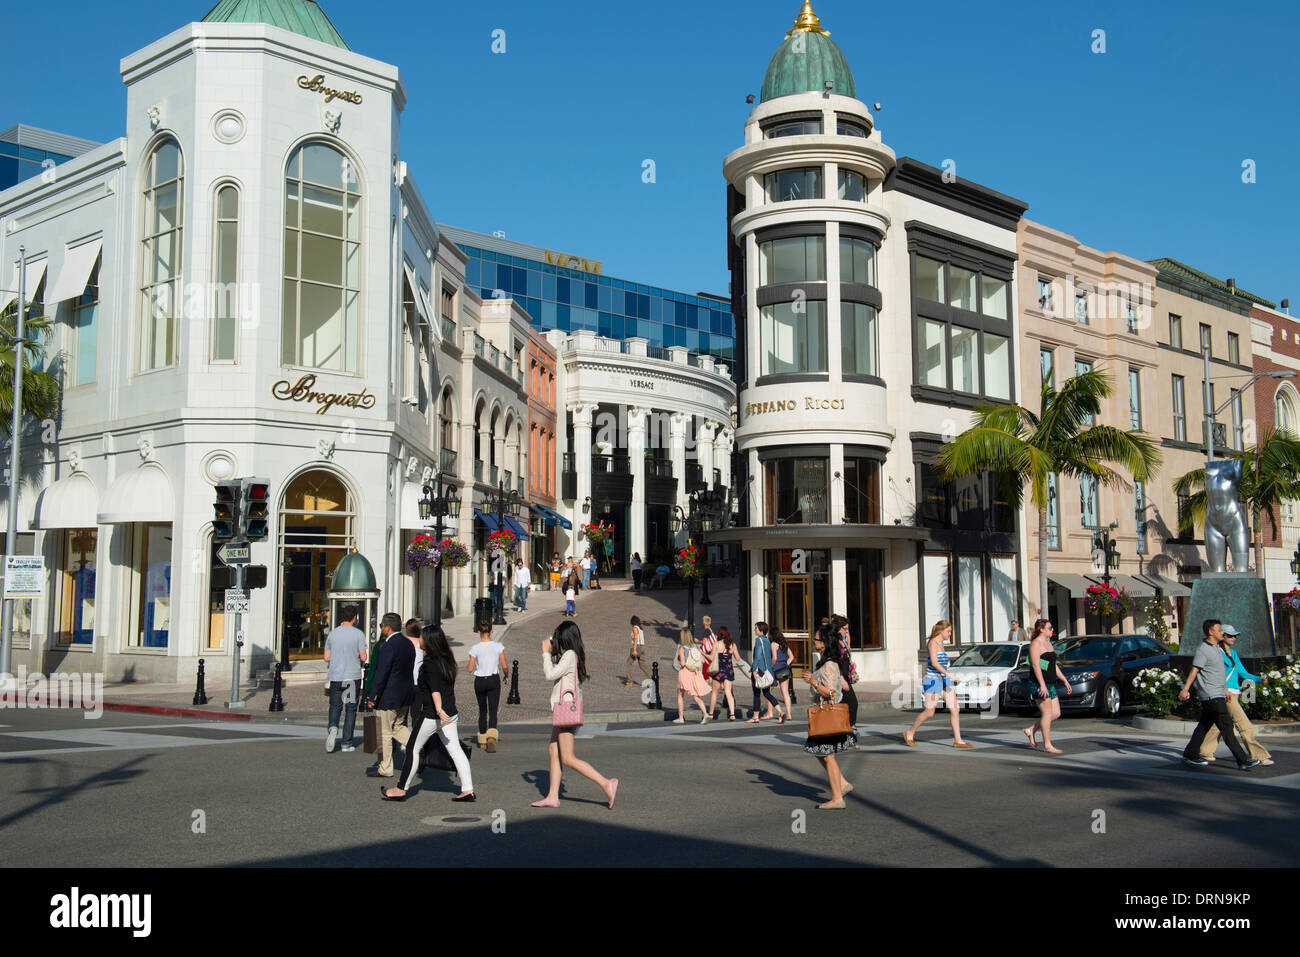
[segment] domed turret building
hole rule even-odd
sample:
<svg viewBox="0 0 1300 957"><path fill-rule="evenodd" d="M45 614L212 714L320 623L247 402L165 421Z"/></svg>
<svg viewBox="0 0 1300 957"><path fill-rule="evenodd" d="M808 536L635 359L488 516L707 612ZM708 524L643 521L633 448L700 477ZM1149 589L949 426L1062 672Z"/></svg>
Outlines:
<svg viewBox="0 0 1300 957"><path fill-rule="evenodd" d="M915 673L923 640L936 619L952 619L960 643L1004 639L1011 619L1021 617L1023 531L986 476L953 486L939 481L932 462L943 441L966 426L979 403L1015 400L1015 230L1026 204L955 176L950 160L940 169L894 154L861 99L846 56L807 1L766 68L760 99L745 122L744 144L726 157L733 309L736 329L738 491L742 525L710 539L740 543L743 613L779 627L798 644L800 661L809 662L811 635L824 616L847 615L860 673L870 682Z"/></svg>

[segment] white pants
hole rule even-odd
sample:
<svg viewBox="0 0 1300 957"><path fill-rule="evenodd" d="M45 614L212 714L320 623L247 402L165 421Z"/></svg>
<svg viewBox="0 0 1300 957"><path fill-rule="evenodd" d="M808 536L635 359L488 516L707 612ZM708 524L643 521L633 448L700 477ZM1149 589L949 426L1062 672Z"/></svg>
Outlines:
<svg viewBox="0 0 1300 957"><path fill-rule="evenodd" d="M444 724L433 718L419 718L411 736L404 772L398 786L404 791L410 789L419 763L419 756L431 736L436 732L440 732L460 780L462 793L473 791L472 779L469 761L461 747L457 734L458 715Z"/></svg>

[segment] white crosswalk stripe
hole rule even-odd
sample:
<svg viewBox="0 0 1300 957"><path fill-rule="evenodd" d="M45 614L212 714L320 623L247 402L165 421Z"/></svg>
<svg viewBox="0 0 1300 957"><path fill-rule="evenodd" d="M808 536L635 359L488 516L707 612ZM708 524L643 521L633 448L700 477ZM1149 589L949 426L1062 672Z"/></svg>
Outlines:
<svg viewBox="0 0 1300 957"><path fill-rule="evenodd" d="M289 741L322 738L323 732L321 728L295 725L262 725L217 721L123 726L99 728L77 726L64 729L37 731L0 731L0 761L28 758L33 756L144 749L150 750L220 744ZM19 740L46 743L48 747L12 748ZM196 730L196 734L177 733L169 729Z"/></svg>

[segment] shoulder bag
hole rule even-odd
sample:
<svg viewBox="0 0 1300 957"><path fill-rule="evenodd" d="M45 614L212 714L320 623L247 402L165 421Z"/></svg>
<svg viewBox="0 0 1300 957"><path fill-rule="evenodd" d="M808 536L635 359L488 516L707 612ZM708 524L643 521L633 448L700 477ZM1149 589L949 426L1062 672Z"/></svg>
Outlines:
<svg viewBox="0 0 1300 957"><path fill-rule="evenodd" d="M561 681L561 692L560 701L553 706L553 727L566 728L575 727L583 723L583 703L577 694L577 677L575 673L573 677L575 685L573 692L567 692L563 690L564 677ZM565 694L571 694L572 698L566 702Z"/></svg>
<svg viewBox="0 0 1300 957"><path fill-rule="evenodd" d="M703 657L698 647L692 645L686 652L684 656L685 660L685 667L694 672L701 672L703 667Z"/></svg>
<svg viewBox="0 0 1300 957"><path fill-rule="evenodd" d="M852 730L849 719L849 709L847 703L834 704L824 700L818 704L811 706L808 711L808 738L830 737L847 734Z"/></svg>

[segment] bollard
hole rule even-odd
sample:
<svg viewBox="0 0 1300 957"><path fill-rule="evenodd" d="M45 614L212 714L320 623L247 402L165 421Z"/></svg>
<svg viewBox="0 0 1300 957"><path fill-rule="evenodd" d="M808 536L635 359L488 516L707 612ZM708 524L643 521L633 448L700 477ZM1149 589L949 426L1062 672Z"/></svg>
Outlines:
<svg viewBox="0 0 1300 957"><path fill-rule="evenodd" d="M273 694L268 710L271 712L284 712L285 706L282 695L282 685L281 664L277 661L275 668Z"/></svg>
<svg viewBox="0 0 1300 957"><path fill-rule="evenodd" d="M507 697L507 704L521 704L519 693L519 681L518 660L514 658L510 680L510 690Z"/></svg>
<svg viewBox="0 0 1300 957"><path fill-rule="evenodd" d="M204 705L208 703L208 698L205 691L205 659L200 658L198 662L197 683L195 693L193 697L193 705Z"/></svg>
<svg viewBox="0 0 1300 957"><path fill-rule="evenodd" d="M652 665L653 698L649 707L654 710L662 710L662 702L659 689L660 676L659 673L659 664L656 660Z"/></svg>

